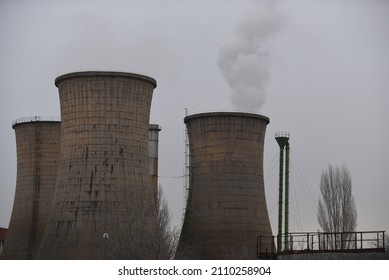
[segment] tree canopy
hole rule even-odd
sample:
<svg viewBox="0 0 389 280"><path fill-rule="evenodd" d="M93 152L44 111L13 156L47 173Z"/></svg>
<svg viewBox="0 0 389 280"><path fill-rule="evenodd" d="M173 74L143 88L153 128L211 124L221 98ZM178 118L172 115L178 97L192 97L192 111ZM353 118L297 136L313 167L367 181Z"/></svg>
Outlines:
<svg viewBox="0 0 389 280"><path fill-rule="evenodd" d="M332 233L347 232L351 232L355 231L357 224L357 214L355 202L352 192L352 184L351 175L347 167L343 165L340 167L334 167L329 163L328 169L323 171L321 177L320 186L321 196L318 203L318 222L323 231Z"/></svg>

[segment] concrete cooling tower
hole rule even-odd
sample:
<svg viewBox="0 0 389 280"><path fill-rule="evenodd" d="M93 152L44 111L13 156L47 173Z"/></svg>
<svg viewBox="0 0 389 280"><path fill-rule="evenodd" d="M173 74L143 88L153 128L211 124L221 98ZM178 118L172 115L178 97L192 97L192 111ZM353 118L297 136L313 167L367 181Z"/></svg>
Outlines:
<svg viewBox="0 0 389 280"><path fill-rule="evenodd" d="M15 196L12 214L4 250L1 258L6 259L34 259L44 232L55 186L57 176L60 147L60 121L55 121L51 118L37 117L16 120L12 126L15 131L17 152L17 174Z"/></svg>
<svg viewBox="0 0 389 280"><path fill-rule="evenodd" d="M189 177L189 190L185 215L176 258L211 259L225 259L256 258L257 236L272 236L265 196L263 174L263 159L264 139L266 127L269 122L268 118L260 115L243 113L206 113L187 116L184 120L187 126L189 141L190 158Z"/></svg>
<svg viewBox="0 0 389 280"><path fill-rule="evenodd" d="M153 91L156 86L156 81L149 77L136 74L117 72L80 72L63 75L57 78L55 84L59 90L62 123L61 124L61 145L59 169L53 201L44 236L38 254L38 258L45 259L149 259L154 258L153 236L156 229L156 214L150 177L148 153L148 141L149 119Z"/></svg>

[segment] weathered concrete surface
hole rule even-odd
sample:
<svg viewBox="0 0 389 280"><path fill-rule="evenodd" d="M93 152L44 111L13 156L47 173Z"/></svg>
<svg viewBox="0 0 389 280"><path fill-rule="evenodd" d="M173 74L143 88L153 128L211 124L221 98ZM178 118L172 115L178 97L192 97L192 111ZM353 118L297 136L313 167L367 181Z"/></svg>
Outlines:
<svg viewBox="0 0 389 280"><path fill-rule="evenodd" d="M188 199L182 231L176 258L214 259L243 258L256 258L257 235L272 236L266 203L263 176L263 159L264 139L268 118L260 115L241 113L206 113L186 117L185 122L187 126L190 149L190 179Z"/></svg>
<svg viewBox="0 0 389 280"><path fill-rule="evenodd" d="M60 147L60 122L38 121L30 121L26 122L18 123L13 126L15 131L17 152L17 177L14 204L8 232L3 253L1 258L6 259L34 259L36 255L47 221L49 210L53 195L57 176Z"/></svg>
<svg viewBox="0 0 389 280"><path fill-rule="evenodd" d="M47 259L151 258L153 257L146 250L147 246L133 236L142 234L147 240L151 237L146 233L155 229L156 216L149 171L148 148L148 137L149 119L152 96L156 83L154 79L141 75L117 72L80 72L63 75L57 78L55 83L59 90L62 122L61 129L61 143L60 162L55 192L46 230L38 254L38 258ZM133 240L132 248L127 248L130 236Z"/></svg>

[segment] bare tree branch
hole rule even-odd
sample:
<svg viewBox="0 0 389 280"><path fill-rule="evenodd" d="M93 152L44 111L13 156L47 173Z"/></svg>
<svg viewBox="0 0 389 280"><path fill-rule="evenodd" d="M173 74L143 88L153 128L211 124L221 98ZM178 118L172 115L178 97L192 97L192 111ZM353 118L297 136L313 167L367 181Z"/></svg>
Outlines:
<svg viewBox="0 0 389 280"><path fill-rule="evenodd" d="M129 209L127 214L132 222L126 223L118 223L115 231L111 232L107 235L98 235L93 244L98 247L101 255L96 257L100 259L173 259L178 241L178 235L177 231L170 228L170 217L167 203L163 196L161 188L159 188L157 207L157 215L156 224L149 224L150 219L147 219L147 213L139 213L139 211L132 211Z"/></svg>
<svg viewBox="0 0 389 280"><path fill-rule="evenodd" d="M352 192L351 174L350 173L346 166L334 167L329 163L328 169L322 172L320 184L321 197L319 198L318 205L318 222L323 231L329 233L335 233L332 236L334 240L330 240L334 249L349 248L353 244L347 241L351 238L349 234L342 234L340 243L336 241L337 233L350 233L355 231L357 224L357 214L355 202Z"/></svg>

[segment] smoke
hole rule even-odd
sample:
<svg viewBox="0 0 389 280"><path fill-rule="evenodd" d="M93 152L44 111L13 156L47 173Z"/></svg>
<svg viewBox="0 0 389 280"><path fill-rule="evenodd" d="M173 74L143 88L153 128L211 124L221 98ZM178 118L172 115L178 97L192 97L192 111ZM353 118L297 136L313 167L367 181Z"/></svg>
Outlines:
<svg viewBox="0 0 389 280"><path fill-rule="evenodd" d="M217 62L227 82L232 90L230 100L235 108L241 110L259 111L266 100L266 85L269 78L269 66L270 60L269 53L267 49L269 41L273 36L277 34L284 24L284 15L277 9L276 5L278 1L270 0L258 0L252 2L252 7L240 19L235 27L234 33L231 39L223 44L219 49L218 59Z"/></svg>

